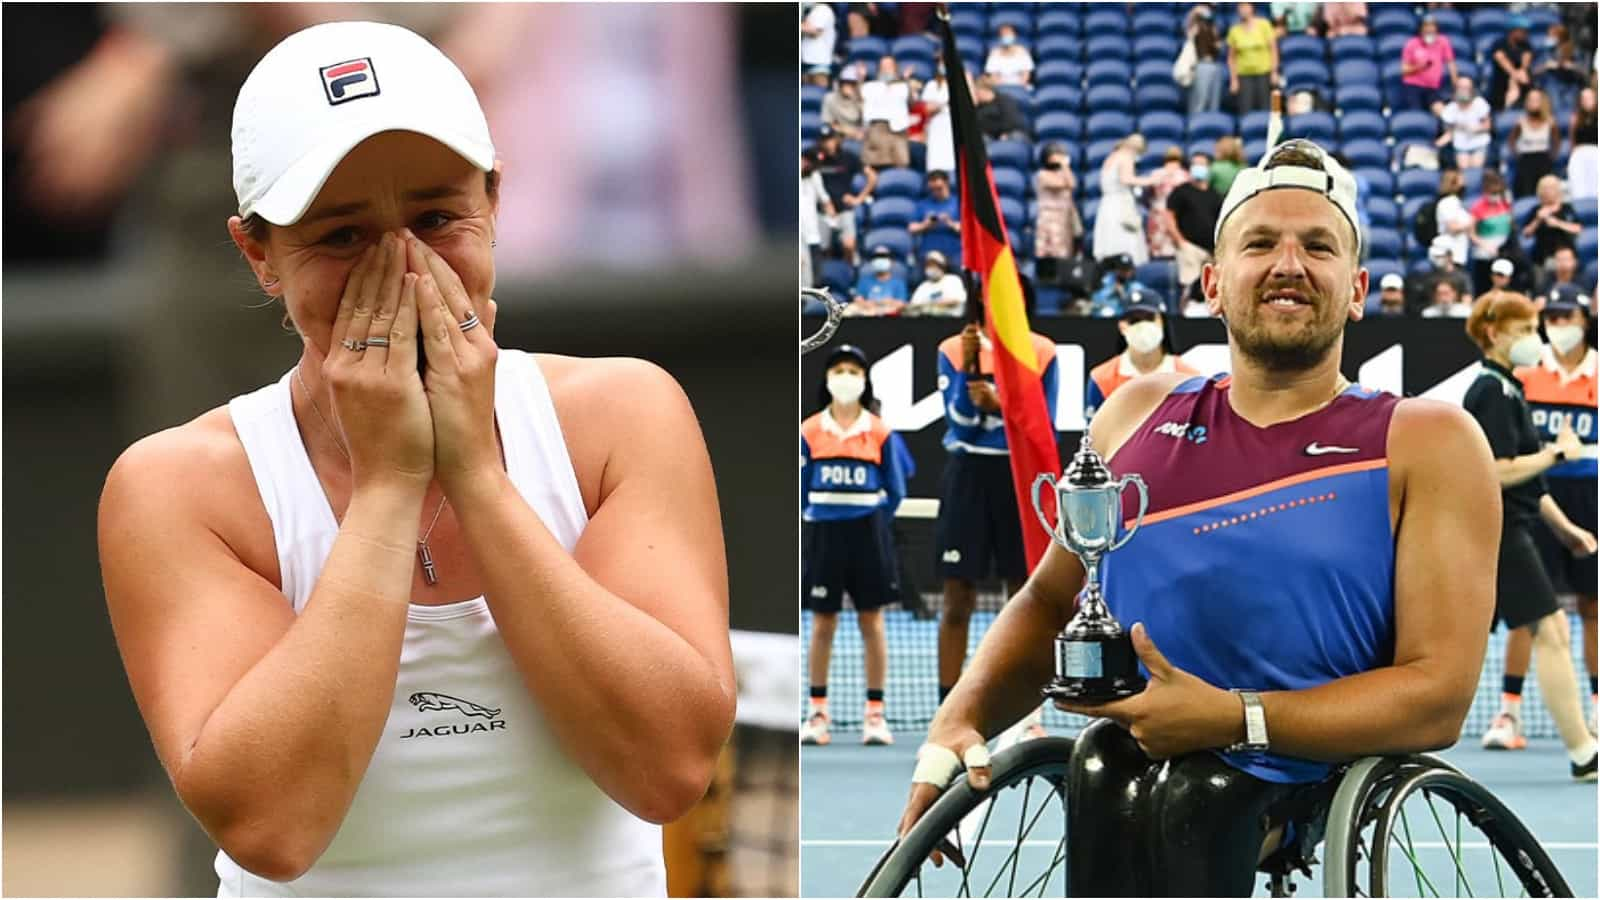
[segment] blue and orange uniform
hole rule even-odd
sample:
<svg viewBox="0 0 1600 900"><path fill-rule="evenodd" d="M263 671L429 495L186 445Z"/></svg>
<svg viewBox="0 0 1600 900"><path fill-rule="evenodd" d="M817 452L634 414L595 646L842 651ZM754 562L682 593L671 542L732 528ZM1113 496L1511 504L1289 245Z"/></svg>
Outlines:
<svg viewBox="0 0 1600 900"><path fill-rule="evenodd" d="M1125 351L1093 367L1087 380L1084 414L1086 420L1092 419L1095 412L1103 405L1113 392L1127 382L1143 374L1132 363L1129 351ZM1153 373L1170 373L1174 372L1192 375L1203 374L1175 354L1167 353Z"/></svg>
<svg viewBox="0 0 1600 900"><path fill-rule="evenodd" d="M972 378L963 368L962 335L954 335L939 344L938 385L943 396L946 430L942 443L949 455L942 479L936 546L942 577L976 581L992 573L1019 584L1028 574L1002 413L981 410L972 403L967 387ZM1054 414L1059 381L1054 341L1036 333L1030 335L1037 357L1044 365L1041 379L1047 408ZM986 335L981 337L978 378L993 383L994 373L993 351Z"/></svg>
<svg viewBox="0 0 1600 900"><path fill-rule="evenodd" d="M1591 347L1572 373L1562 367L1547 344L1539 364L1517 369L1514 373L1522 385L1535 429L1544 438L1552 441L1563 423L1568 423L1583 445L1582 456L1556 464L1544 472L1549 494L1573 523L1593 533L1597 526L1597 353ZM1596 593L1597 569L1596 556L1576 557L1559 543L1546 527L1534 527L1532 533L1556 587L1591 595Z"/></svg>
<svg viewBox="0 0 1600 900"><path fill-rule="evenodd" d="M801 427L802 479L802 519L813 525L804 557L803 590L812 610L823 613L837 613L847 592L858 610L876 609L894 599L894 556L888 544L886 522L905 495L905 477L886 422L865 409L848 428L839 426L827 408L805 420Z"/></svg>

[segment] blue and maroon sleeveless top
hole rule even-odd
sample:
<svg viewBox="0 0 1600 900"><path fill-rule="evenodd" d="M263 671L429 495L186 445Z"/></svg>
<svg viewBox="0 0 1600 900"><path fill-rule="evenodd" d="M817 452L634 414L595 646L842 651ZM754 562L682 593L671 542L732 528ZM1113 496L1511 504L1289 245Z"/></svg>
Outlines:
<svg viewBox="0 0 1600 900"><path fill-rule="evenodd" d="M1115 474L1137 473L1147 482L1151 503L1141 526L1125 546L1106 556L1103 566L1106 601L1124 627L1143 621L1156 645L1174 665L1218 687L1267 691L1304 689L1392 663L1394 647L1394 539L1391 532L1386 448L1389 425L1398 397L1352 385L1321 410L1261 429L1234 413L1228 401L1229 376L1193 377L1177 386L1107 463ZM1329 764L1271 753L1217 753L1230 765L1267 781L1283 783L1318 781L1330 771ZM1136 490L1124 491L1124 529L1138 510Z"/></svg>

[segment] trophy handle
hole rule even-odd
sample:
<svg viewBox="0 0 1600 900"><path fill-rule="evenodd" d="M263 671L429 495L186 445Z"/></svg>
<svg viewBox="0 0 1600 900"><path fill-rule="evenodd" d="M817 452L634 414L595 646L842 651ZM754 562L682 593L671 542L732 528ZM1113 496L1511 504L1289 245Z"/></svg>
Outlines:
<svg viewBox="0 0 1600 900"><path fill-rule="evenodd" d="M1055 535L1057 526L1047 520L1042 510L1040 491L1040 487L1045 484L1049 484L1054 494L1055 488L1055 481L1053 475L1048 472L1041 472L1034 481L1031 490L1031 498L1033 507L1040 522L1048 534Z"/></svg>
<svg viewBox="0 0 1600 900"><path fill-rule="evenodd" d="M1133 526L1128 529L1122 537L1114 542L1106 549L1107 553L1124 545L1141 525L1148 506L1148 492L1145 484L1139 475L1131 473L1118 480L1119 495L1130 483L1137 488L1139 496L1139 508L1134 520Z"/></svg>

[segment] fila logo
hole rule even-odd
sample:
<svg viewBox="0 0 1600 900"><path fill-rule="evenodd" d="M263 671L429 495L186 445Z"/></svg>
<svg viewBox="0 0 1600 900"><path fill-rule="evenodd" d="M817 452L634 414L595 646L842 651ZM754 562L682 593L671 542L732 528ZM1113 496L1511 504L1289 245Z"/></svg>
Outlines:
<svg viewBox="0 0 1600 900"><path fill-rule="evenodd" d="M330 105L336 105L365 96L373 96L381 93L370 58L359 58L323 67L319 70L326 97Z"/></svg>
<svg viewBox="0 0 1600 900"><path fill-rule="evenodd" d="M1191 425L1187 423L1173 421L1164 423L1153 429L1154 433L1187 440L1196 444L1202 444L1206 442L1207 427L1202 425Z"/></svg>
<svg viewBox="0 0 1600 900"><path fill-rule="evenodd" d="M400 739L441 736L506 730L507 723L499 718L501 709L493 709L459 698L435 692L415 692L408 697L408 701L420 712L453 710L467 716L489 719L488 723L478 722L458 723L431 727L420 726L409 729Z"/></svg>
<svg viewBox="0 0 1600 900"><path fill-rule="evenodd" d="M1322 445L1314 441L1305 447L1304 452L1307 455L1314 456L1338 453L1338 454L1359 453L1359 448L1346 447L1333 445Z"/></svg>

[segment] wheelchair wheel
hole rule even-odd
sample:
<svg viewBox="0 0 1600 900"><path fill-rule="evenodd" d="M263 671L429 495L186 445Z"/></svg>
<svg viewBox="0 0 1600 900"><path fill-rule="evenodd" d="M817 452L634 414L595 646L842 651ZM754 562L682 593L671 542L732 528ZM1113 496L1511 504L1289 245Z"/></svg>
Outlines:
<svg viewBox="0 0 1600 900"><path fill-rule="evenodd" d="M1572 896L1571 890L1537 840L1506 806L1481 785L1436 757L1422 756L1364 758L1349 768L1334 798L1327 825L1324 897L1443 896Z"/></svg>
<svg viewBox="0 0 1600 900"><path fill-rule="evenodd" d="M1066 812L1065 777L1073 746L1072 739L1052 737L1026 741L994 756L990 790L980 793L971 788L962 774L945 791L910 832L886 851L858 890L858 897L923 896L954 897L1000 896L1007 897L1066 895ZM936 848L946 856L942 867L935 867L927 857Z"/></svg>

